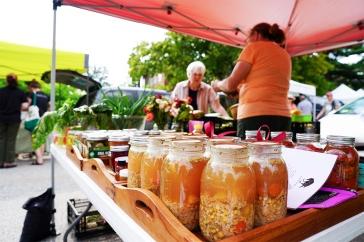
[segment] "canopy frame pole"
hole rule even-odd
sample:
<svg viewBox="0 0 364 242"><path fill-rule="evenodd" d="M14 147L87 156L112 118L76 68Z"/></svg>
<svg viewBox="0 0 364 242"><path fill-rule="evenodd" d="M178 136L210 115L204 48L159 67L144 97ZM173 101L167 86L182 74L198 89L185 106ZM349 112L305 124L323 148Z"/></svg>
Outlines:
<svg viewBox="0 0 364 242"><path fill-rule="evenodd" d="M55 95L56 63L56 23L57 11L57 7L61 5L61 1L59 0L53 0L53 26L52 47L51 68L51 84L50 103L50 107L51 111L55 111L56 110L55 101ZM56 212L54 204L55 190L55 160L53 156L51 156L51 186L53 199L52 200L52 212L53 210L50 226L51 231L51 235L55 236L57 235L55 227L55 212Z"/></svg>

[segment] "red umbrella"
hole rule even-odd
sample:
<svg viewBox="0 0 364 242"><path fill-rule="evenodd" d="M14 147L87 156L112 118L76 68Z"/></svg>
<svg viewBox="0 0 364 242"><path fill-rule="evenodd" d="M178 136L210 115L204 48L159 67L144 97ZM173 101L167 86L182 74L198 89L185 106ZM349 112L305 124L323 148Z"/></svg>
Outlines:
<svg viewBox="0 0 364 242"><path fill-rule="evenodd" d="M286 32L287 40L287 50L292 55L299 55L361 43L364 38L364 0L358 0L259 0L254 1L244 0L225 0L221 1L203 0L171 0L167 1L157 0L136 1L118 0L63 0L61 4L73 6L129 20L152 25L216 42L234 46L243 46L250 29L256 24L261 22L276 23Z"/></svg>

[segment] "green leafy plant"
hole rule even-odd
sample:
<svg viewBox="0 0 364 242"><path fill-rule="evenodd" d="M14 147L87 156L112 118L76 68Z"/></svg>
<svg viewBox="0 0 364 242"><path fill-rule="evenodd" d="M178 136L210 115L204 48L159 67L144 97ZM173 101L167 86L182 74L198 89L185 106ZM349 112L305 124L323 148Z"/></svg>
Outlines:
<svg viewBox="0 0 364 242"><path fill-rule="evenodd" d="M52 133L55 127L58 120L59 120L59 116L57 112L55 111L51 111L53 112L47 112L43 115L38 124L32 133L32 145L34 150L38 149L43 144L46 142L48 135Z"/></svg>
<svg viewBox="0 0 364 242"><path fill-rule="evenodd" d="M133 98L123 94L122 90L119 89L119 92L115 95L116 94L111 95L107 95L103 92L103 101L107 106L111 108L113 114L123 116L134 116L143 115L143 109L146 104L147 104L148 100L148 96L144 94L140 96L137 100L133 100Z"/></svg>

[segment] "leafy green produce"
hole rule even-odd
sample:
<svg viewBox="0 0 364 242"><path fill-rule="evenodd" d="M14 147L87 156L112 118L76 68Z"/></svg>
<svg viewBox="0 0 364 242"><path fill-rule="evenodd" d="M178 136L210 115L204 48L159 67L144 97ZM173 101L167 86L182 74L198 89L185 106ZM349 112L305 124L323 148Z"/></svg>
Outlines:
<svg viewBox="0 0 364 242"><path fill-rule="evenodd" d="M58 120L55 127L57 131L63 132L65 128L76 125L77 123L75 117L75 113L72 106L68 104L64 104L61 108L57 110L58 118Z"/></svg>
<svg viewBox="0 0 364 242"><path fill-rule="evenodd" d="M38 124L34 130L32 134L32 143L33 149L38 149L41 145L45 143L49 134L51 134L55 127L59 119L59 114L55 111L51 111L53 112L46 112L41 118Z"/></svg>
<svg viewBox="0 0 364 242"><path fill-rule="evenodd" d="M84 105L80 107L74 109L75 117L82 130L86 130L87 128L93 126L97 126L93 123L95 123L95 116L91 109L86 105Z"/></svg>

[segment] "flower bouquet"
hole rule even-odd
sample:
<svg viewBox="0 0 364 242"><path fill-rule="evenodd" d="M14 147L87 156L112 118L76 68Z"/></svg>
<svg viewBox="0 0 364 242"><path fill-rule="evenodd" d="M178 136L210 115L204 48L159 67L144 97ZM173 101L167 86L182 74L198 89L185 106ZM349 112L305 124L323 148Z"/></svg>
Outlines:
<svg viewBox="0 0 364 242"><path fill-rule="evenodd" d="M173 103L172 104L171 110L171 114L173 117L174 124L174 128L178 131L186 131L189 120L193 119L193 108L190 104L190 99L175 99Z"/></svg>
<svg viewBox="0 0 364 242"><path fill-rule="evenodd" d="M168 122L168 119L170 115L170 111L171 107L170 101L166 98L161 96L162 95L158 95L154 96L150 96L146 105L144 108L144 111L146 115L146 120L149 121L153 121L157 124L158 128L158 129L163 130Z"/></svg>

